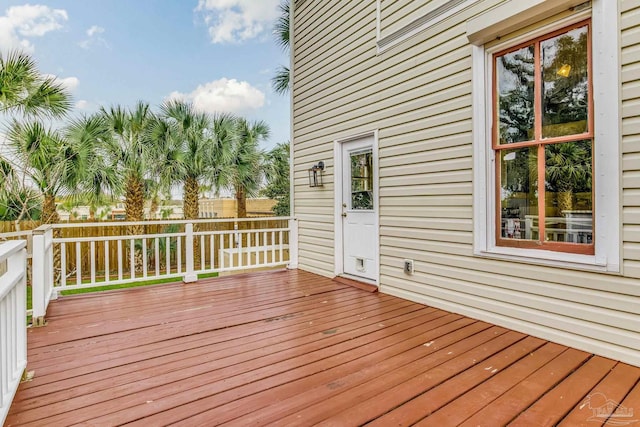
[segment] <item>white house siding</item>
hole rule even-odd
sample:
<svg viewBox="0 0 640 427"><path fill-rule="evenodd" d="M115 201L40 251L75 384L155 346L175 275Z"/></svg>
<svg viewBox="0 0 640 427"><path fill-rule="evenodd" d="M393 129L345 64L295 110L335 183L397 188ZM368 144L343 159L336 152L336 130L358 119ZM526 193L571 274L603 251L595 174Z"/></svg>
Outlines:
<svg viewBox="0 0 640 427"><path fill-rule="evenodd" d="M640 3L628 0L620 2L622 49L622 196L623 275L605 274L473 257L472 69L471 48L466 36L466 21L502 0L483 0L379 54L376 46L377 0L306 1L296 2L294 48L294 212L300 221L300 268L333 277L334 224L333 141L376 129L379 137L380 213L380 291L478 318L572 346L640 365L640 180ZM324 188L309 188L306 169L321 159L327 164ZM415 274L407 277L402 270L403 258L415 259Z"/></svg>

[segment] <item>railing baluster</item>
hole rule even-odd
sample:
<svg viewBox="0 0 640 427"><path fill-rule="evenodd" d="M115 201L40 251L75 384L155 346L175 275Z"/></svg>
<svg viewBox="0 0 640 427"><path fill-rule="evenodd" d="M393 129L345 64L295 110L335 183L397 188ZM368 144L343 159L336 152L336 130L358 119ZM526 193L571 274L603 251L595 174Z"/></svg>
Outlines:
<svg viewBox="0 0 640 427"><path fill-rule="evenodd" d="M268 250L267 235L267 231L263 232L263 260L264 264L268 264Z"/></svg>
<svg viewBox="0 0 640 427"><path fill-rule="evenodd" d="M276 262L276 248L275 231L271 231L271 262L274 263Z"/></svg>
<svg viewBox="0 0 640 427"><path fill-rule="evenodd" d="M224 246L225 246L224 242L225 242L224 234L220 234L219 239L220 246L219 251L219 266L220 270L224 270L225 261L224 263L225 255L225 250Z"/></svg>
<svg viewBox="0 0 640 427"><path fill-rule="evenodd" d="M76 242L76 285L79 285L78 286L82 284L82 271L81 248L81 244L80 242Z"/></svg>
<svg viewBox="0 0 640 427"><path fill-rule="evenodd" d="M201 234L200 239L200 266L199 270L204 270L205 268L205 262L206 258L205 253L206 255L205 236Z"/></svg>
<svg viewBox="0 0 640 427"><path fill-rule="evenodd" d="M242 254L243 250L242 238L242 234L240 234L238 240L238 267L243 267L244 265Z"/></svg>
<svg viewBox="0 0 640 427"><path fill-rule="evenodd" d="M247 236L247 248L246 246L247 258L246 265L247 267L252 265L251 255L252 241L252 233L248 231Z"/></svg>
<svg viewBox="0 0 640 427"><path fill-rule="evenodd" d="M61 264L60 283L60 284L62 288L66 287L66 274L67 260L66 247L66 243L62 242L60 245Z"/></svg>
<svg viewBox="0 0 640 427"><path fill-rule="evenodd" d="M130 240L130 276L132 280L135 279L135 271L136 267L135 262L135 241L132 237Z"/></svg>
<svg viewBox="0 0 640 427"><path fill-rule="evenodd" d="M109 240L105 240L104 242L105 260L105 266L104 270L105 276L105 283L109 283L110 281L110 257L109 253L110 251L109 244Z"/></svg>
<svg viewBox="0 0 640 427"><path fill-rule="evenodd" d="M215 264L214 266L215 260L215 252L214 254L215 248L215 236L216 235L212 234L208 237L210 237L210 268L211 270L215 269Z"/></svg>
<svg viewBox="0 0 640 427"><path fill-rule="evenodd" d="M144 278L148 277L148 270L147 243L147 239L143 237L142 242L142 258L143 276Z"/></svg>
<svg viewBox="0 0 640 427"><path fill-rule="evenodd" d="M279 258L278 262L282 262L284 258L284 250L283 237L283 233L281 229L279 232Z"/></svg>
<svg viewBox="0 0 640 427"><path fill-rule="evenodd" d="M96 273L95 252L95 241L91 241L90 244L90 256L91 278L91 282L92 284L96 283Z"/></svg>
<svg viewBox="0 0 640 427"><path fill-rule="evenodd" d="M117 240L117 252L118 274L118 279L119 281L123 280L123 255L122 240L118 239L120 240Z"/></svg>
<svg viewBox="0 0 640 427"><path fill-rule="evenodd" d="M176 236L177 248L177 273L180 274L182 273L182 237L180 236Z"/></svg>
<svg viewBox="0 0 640 427"><path fill-rule="evenodd" d="M154 258L155 262L155 276L160 276L161 273L160 268L160 244L159 246L160 239L161 238L158 237L154 238L155 250L155 254Z"/></svg>
<svg viewBox="0 0 640 427"><path fill-rule="evenodd" d="M167 274L171 274L171 253L170 249L171 241L171 237L167 236L165 239L165 250L166 266L166 270Z"/></svg>

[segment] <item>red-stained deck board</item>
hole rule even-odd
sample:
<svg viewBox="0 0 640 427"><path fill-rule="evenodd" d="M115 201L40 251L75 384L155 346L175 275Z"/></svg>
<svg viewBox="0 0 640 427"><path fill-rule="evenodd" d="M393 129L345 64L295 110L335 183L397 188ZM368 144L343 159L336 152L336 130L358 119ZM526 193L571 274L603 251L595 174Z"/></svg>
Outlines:
<svg viewBox="0 0 640 427"><path fill-rule="evenodd" d="M50 304L46 327L28 330L28 369L36 372L33 381L21 384L5 425L45 426L88 425L272 425L359 425L370 422L374 425L502 425L512 422L516 425L599 425L587 419L592 412L584 398L600 395L640 412L640 368L592 355L475 320L378 293L369 293L310 273L293 270L229 276L187 284L181 283L62 298Z"/></svg>

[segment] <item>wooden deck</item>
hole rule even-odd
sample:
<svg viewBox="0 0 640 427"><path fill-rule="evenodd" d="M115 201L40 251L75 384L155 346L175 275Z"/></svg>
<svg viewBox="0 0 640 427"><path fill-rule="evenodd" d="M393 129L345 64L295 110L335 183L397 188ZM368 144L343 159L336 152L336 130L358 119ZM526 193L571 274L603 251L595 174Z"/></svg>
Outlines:
<svg viewBox="0 0 640 427"><path fill-rule="evenodd" d="M50 305L47 326L29 330L29 370L35 370L34 380L21 384L6 425L39 426L86 425L192 426L225 424L232 425L389 425L467 426L604 425L608 417L592 420L599 407L613 401L636 411L630 418L620 409L616 421L640 426L640 369L478 321L382 294L371 293L302 271L278 271L212 279L189 285L174 284L59 299Z"/></svg>

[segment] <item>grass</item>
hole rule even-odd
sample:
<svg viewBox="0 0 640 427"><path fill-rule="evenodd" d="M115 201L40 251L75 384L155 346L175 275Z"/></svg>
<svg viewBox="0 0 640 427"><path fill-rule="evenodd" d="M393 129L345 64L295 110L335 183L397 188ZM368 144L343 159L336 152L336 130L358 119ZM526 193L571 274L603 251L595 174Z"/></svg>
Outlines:
<svg viewBox="0 0 640 427"><path fill-rule="evenodd" d="M124 283L116 285L98 286L89 288L65 290L60 292L60 295L70 295L87 293L105 291L116 289L122 289L169 283L176 283L180 281L180 277L175 277L171 278L165 278L145 281L137 282ZM204 273L198 275L198 279L217 277L219 273Z"/></svg>

